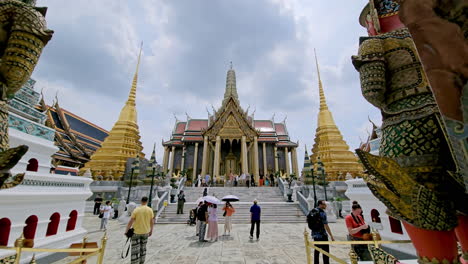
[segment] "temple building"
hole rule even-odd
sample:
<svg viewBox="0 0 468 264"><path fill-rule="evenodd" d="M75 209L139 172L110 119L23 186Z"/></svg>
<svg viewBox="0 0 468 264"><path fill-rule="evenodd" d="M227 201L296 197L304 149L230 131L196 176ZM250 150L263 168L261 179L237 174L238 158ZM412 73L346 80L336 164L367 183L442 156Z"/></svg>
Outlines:
<svg viewBox="0 0 468 264"><path fill-rule="evenodd" d="M109 136L104 139L101 147L91 156L90 161L80 170L83 171L90 169L93 177L102 176L104 180L121 180L124 175L128 158L134 158L138 155L140 158L144 158L143 148L140 139L139 127L137 123L136 94L138 75L141 53L141 48L130 92L127 100L121 111L118 119L109 133Z"/></svg>
<svg viewBox="0 0 468 264"><path fill-rule="evenodd" d="M326 180L331 181L344 180L347 173L349 173L354 177L362 175L363 169L356 156L351 152L340 131L336 125L331 112L328 108L321 80L317 57L316 58L316 64L318 77L319 87L320 106L318 116L316 133L312 150L311 160L312 164L316 164L319 157L324 166L326 175Z"/></svg>
<svg viewBox="0 0 468 264"><path fill-rule="evenodd" d="M237 92L235 71L231 67L227 73L226 87L221 107L217 110L213 109L213 113L208 113L208 119L193 119L188 116L186 121L176 121L170 139L161 143L164 147L163 170L171 175L177 175L182 171L186 171L189 178L195 179L198 174L204 175L208 174L221 183L230 173L237 174L248 173L254 176L258 184L259 175L266 175L278 173L288 176L292 174L299 176L299 172L296 151L298 144L291 141L285 121L276 123L273 118L269 120L254 120L254 114L250 114L241 107Z"/></svg>

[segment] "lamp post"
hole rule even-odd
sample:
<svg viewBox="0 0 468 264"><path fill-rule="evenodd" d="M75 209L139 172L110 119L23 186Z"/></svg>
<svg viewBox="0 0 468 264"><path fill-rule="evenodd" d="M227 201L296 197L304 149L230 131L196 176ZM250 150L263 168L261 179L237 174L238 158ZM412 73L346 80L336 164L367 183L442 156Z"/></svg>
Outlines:
<svg viewBox="0 0 468 264"><path fill-rule="evenodd" d="M314 165L312 162L311 166L312 180L313 187L314 199L314 208L317 207L317 200L316 191L315 180L314 169Z"/></svg>
<svg viewBox="0 0 468 264"><path fill-rule="evenodd" d="M152 207L152 195L153 191L154 181L156 166L153 166L152 171L151 179L152 177L150 189L149 198L148 206L151 207Z"/></svg>
<svg viewBox="0 0 468 264"><path fill-rule="evenodd" d="M327 198L327 194L326 185L327 185L325 177L325 170L324 165L319 156L317 159L317 163L319 167L319 168L317 169L321 171L322 181L323 179L323 184L325 195L325 201L329 200Z"/></svg>
<svg viewBox="0 0 468 264"><path fill-rule="evenodd" d="M129 204L131 189L132 187L133 175L136 170L138 174L139 160L139 156L137 155L136 159L132 163L130 179L130 184L129 186L127 199L126 204Z"/></svg>

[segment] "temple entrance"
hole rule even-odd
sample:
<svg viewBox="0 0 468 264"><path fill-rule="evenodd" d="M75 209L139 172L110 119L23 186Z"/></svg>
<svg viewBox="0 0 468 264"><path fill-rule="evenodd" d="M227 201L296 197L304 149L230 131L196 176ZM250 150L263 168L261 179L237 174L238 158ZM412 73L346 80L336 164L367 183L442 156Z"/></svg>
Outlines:
<svg viewBox="0 0 468 264"><path fill-rule="evenodd" d="M231 152L230 152L226 158L225 162L226 166L226 170L225 175L227 176L231 173L235 174L239 174L237 163L238 163L235 155Z"/></svg>
<svg viewBox="0 0 468 264"><path fill-rule="evenodd" d="M239 164L240 160L241 150L240 141L235 139L233 140L227 139L222 142L221 148L221 154L222 152L221 162L220 175L224 175L226 180L231 172L235 175L236 174L240 175L241 168Z"/></svg>

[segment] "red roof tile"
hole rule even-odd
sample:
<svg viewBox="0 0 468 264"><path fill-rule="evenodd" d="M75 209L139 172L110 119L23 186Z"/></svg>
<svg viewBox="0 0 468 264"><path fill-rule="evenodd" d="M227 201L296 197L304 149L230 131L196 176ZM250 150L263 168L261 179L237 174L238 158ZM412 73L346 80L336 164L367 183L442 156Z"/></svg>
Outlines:
<svg viewBox="0 0 468 264"><path fill-rule="evenodd" d="M184 134L182 133L186 130L185 129L186 122L179 122L178 124L177 122L175 133L173 134Z"/></svg>
<svg viewBox="0 0 468 264"><path fill-rule="evenodd" d="M280 123L276 123L275 125L276 133L279 135L287 135L286 130L284 124Z"/></svg>
<svg viewBox="0 0 468 264"><path fill-rule="evenodd" d="M183 136L185 137L181 140L186 141L203 141L203 137L201 136Z"/></svg>
<svg viewBox="0 0 468 264"><path fill-rule="evenodd" d="M200 131L208 127L208 120L190 120L188 124L187 129L189 131Z"/></svg>
<svg viewBox="0 0 468 264"><path fill-rule="evenodd" d="M271 121L267 120L255 120L254 122L255 128L260 130L262 132L273 132L275 130Z"/></svg>

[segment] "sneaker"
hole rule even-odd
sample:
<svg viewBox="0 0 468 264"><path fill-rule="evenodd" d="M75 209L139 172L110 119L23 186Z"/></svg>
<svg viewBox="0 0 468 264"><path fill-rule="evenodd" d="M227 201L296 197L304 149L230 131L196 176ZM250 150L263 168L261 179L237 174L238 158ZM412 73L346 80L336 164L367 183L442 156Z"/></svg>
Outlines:
<svg viewBox="0 0 468 264"><path fill-rule="evenodd" d="M252 241L253 237L254 236L249 236L249 240L250 238Z"/></svg>

